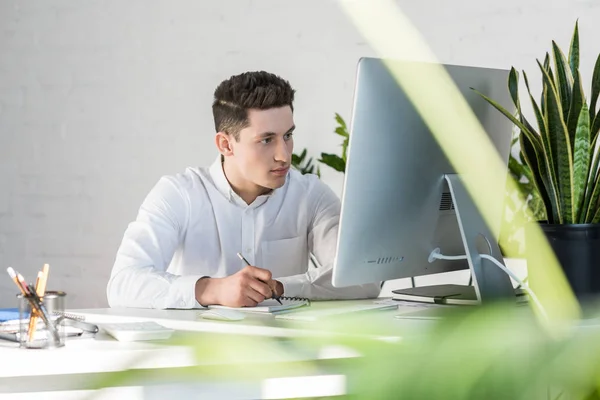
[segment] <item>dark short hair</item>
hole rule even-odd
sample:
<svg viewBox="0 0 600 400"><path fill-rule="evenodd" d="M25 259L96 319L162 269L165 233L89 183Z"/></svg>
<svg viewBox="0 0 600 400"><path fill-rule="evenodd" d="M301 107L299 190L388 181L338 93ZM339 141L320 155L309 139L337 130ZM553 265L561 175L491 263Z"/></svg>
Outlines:
<svg viewBox="0 0 600 400"><path fill-rule="evenodd" d="M219 84L214 93L214 101L212 107L216 132L225 132L232 135L238 142L240 131L249 125L248 114L248 109L256 109L263 110L288 106L293 109L293 104L295 91L287 81L274 74L262 71L246 72L233 76Z"/></svg>

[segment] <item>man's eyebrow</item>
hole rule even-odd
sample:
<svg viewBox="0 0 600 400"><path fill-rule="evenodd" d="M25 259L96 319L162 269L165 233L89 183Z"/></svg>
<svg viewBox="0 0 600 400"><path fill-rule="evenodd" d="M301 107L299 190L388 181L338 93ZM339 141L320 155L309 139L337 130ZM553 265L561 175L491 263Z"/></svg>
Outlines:
<svg viewBox="0 0 600 400"><path fill-rule="evenodd" d="M264 132L256 136L259 138L266 138L278 135L274 132ZM294 125L285 133L290 133L294 131L296 127Z"/></svg>

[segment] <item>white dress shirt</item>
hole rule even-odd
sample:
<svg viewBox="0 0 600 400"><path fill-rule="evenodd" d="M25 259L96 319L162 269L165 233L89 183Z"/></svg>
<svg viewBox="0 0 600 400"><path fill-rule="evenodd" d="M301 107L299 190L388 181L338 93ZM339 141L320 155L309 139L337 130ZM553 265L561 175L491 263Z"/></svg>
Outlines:
<svg viewBox="0 0 600 400"><path fill-rule="evenodd" d="M334 288L331 283L331 274L336 245L341 202L330 188L313 175L303 175L291 168L282 187L259 197L248 206L233 190L226 179L219 156L209 168L189 168L179 175L162 177L146 197L134 222L129 224L117 253L107 289L108 301L111 307L168 308L190 308L201 307L195 297L195 284L202 276L223 277L236 273L246 265L235 254L240 251L251 264L271 271L273 277L284 285L284 296L317 299L363 298L376 297L381 289L378 283L340 288ZM313 254L320 267L309 267L309 251Z"/></svg>

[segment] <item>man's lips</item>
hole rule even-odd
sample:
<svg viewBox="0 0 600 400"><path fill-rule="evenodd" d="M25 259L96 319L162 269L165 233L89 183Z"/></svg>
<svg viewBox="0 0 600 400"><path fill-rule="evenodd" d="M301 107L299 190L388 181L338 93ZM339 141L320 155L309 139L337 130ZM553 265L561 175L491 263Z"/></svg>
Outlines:
<svg viewBox="0 0 600 400"><path fill-rule="evenodd" d="M289 169L289 167L285 167L283 168L279 168L271 170L271 172L272 172L279 175L283 175L287 173Z"/></svg>

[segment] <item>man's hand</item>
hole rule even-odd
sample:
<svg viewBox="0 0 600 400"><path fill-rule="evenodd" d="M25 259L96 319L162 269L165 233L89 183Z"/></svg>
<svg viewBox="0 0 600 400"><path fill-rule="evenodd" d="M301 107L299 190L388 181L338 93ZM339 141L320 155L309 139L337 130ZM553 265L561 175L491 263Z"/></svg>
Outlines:
<svg viewBox="0 0 600 400"><path fill-rule="evenodd" d="M278 297L283 296L284 292L284 288L283 284L279 281L277 280L273 280L273 282L275 282L274 290L274 294Z"/></svg>
<svg viewBox="0 0 600 400"><path fill-rule="evenodd" d="M283 286L279 281L272 280L271 271L253 266L247 266L238 272L230 276L223 278L203 278L197 281L195 291L196 298L201 305L213 305L215 304L233 307L252 307L268 298L273 297L273 294L279 296L283 294Z"/></svg>

